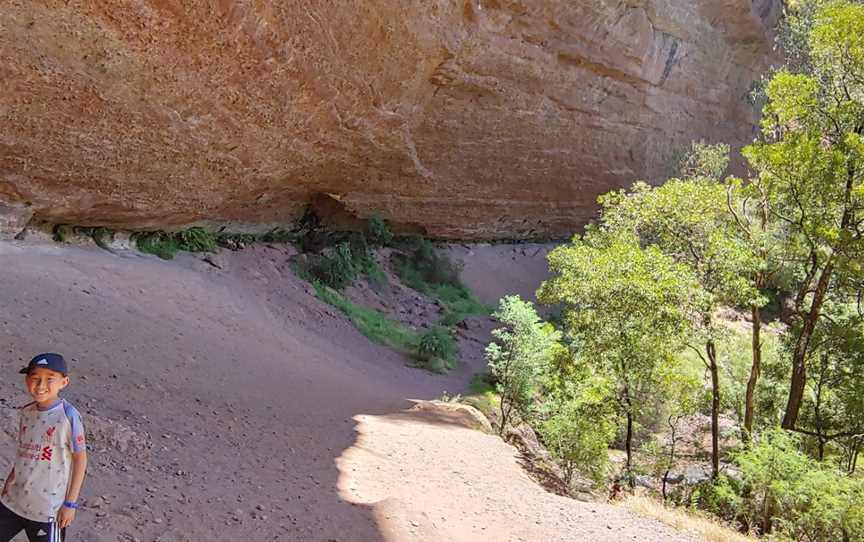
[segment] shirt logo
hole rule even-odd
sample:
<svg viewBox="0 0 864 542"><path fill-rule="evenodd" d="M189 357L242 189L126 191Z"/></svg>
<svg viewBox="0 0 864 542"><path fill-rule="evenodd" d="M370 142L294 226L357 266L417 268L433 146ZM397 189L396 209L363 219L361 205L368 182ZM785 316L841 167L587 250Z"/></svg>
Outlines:
<svg viewBox="0 0 864 542"><path fill-rule="evenodd" d="M46 446L42 448L40 460L46 461L50 461L52 457L52 449L50 446Z"/></svg>
<svg viewBox="0 0 864 542"><path fill-rule="evenodd" d="M46 431L46 437L50 438L52 437L54 433L56 428L55 426L50 426Z"/></svg>

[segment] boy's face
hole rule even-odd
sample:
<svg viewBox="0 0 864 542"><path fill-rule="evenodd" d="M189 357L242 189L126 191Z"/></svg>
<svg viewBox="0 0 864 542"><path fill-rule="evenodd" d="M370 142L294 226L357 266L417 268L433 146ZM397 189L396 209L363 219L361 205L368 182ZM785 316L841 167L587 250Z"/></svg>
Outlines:
<svg viewBox="0 0 864 542"><path fill-rule="evenodd" d="M26 385L29 392L38 405L43 406L47 406L55 402L58 398L59 392L69 384L69 378L61 373L49 369L41 368L33 368L25 378Z"/></svg>

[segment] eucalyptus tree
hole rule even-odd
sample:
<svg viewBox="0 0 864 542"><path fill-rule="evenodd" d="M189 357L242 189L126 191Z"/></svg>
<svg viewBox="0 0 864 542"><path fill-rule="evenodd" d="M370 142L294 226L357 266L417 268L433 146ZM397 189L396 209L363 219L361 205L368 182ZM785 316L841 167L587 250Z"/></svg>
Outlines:
<svg viewBox="0 0 864 542"><path fill-rule="evenodd" d="M742 229L732 213L739 205L740 184L726 186L720 179L728 161L728 147L696 144L684 162L682 173L692 176L680 179L675 178L658 187L651 187L644 183L636 183L630 191L613 192L599 198L602 208L601 228L611 232L626 231L638 236L642 243L651 245L692 269L702 291L699 302L688 307L695 324L693 338L701 342L701 347L688 342L710 372L712 396L712 476L719 475L719 420L721 397L717 344L726 327L716 321L715 314L721 305L751 307L757 313L766 300L760 293L758 279L763 262L750 237L741 236ZM754 365L758 364L760 349L757 336L754 346ZM747 401L745 419L752 419L752 401ZM758 319L753 322L757 330L760 323ZM747 425L745 435L752 429Z"/></svg>
<svg viewBox="0 0 864 542"><path fill-rule="evenodd" d="M840 449L839 463L849 473L854 472L856 465L856 452L864 435L864 320L846 305L826 304L824 321L817 329L814 335L810 359L808 363L810 374L796 431L809 436L816 442L816 456L820 461L826 458L826 447L836 442Z"/></svg>
<svg viewBox="0 0 864 542"><path fill-rule="evenodd" d="M662 367L673 364L691 325L687 309L699 294L698 282L688 267L678 263L655 247L642 248L637 237L625 234L610 235L596 228L549 253L548 257L553 277L542 284L538 294L540 302L561 305L565 338L570 341L581 360L590 365L596 374L608 377L614 384L614 398L623 426L628 476L632 474L634 422L644 410L650 399L662 394Z"/></svg>
<svg viewBox="0 0 864 542"><path fill-rule="evenodd" d="M514 412L519 414L524 421L531 417L537 405L536 397L543 375L547 371L555 351L555 347L561 334L549 324L541 321L533 305L517 296L506 296L500 300L499 309L492 315L504 326L491 331L495 340L486 347L486 356L490 370L497 382L497 388L500 394L500 418L499 434L503 435L507 425L511 420Z"/></svg>
<svg viewBox="0 0 864 542"><path fill-rule="evenodd" d="M831 297L857 302L860 311L864 283L864 145L864 6L852 2L810 0L807 20L798 25L797 43L803 48L797 57L800 61L774 74L766 86L762 141L745 148L744 153L755 173L749 184L764 197L766 212L784 226L783 252L796 258L795 289L795 321L792 327L791 362L792 367L788 397L782 424L787 429L795 429L807 385L808 365L825 303Z"/></svg>

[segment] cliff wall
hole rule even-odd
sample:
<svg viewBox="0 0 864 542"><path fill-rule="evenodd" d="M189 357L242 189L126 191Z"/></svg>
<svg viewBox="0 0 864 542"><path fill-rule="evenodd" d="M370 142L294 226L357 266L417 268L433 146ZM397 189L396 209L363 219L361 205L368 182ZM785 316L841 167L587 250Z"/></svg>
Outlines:
<svg viewBox="0 0 864 542"><path fill-rule="evenodd" d="M745 144L755 135L755 114L746 99L754 81L772 59L772 31L781 10L781 0L286 0L282 2L183 0L3 0L0 9L0 212L8 223L27 219L142 229L178 227L199 222L254 224L262 228L292 220L314 195L327 194L361 217L377 209L387 219L440 237L483 238L568 234L594 214L596 195L639 178L662 181L674 159L695 139Z"/></svg>

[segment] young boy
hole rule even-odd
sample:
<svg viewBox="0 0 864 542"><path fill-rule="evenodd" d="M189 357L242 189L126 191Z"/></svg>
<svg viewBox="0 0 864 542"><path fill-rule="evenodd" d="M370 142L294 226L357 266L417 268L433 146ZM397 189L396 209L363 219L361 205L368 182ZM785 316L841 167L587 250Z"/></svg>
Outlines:
<svg viewBox="0 0 864 542"><path fill-rule="evenodd" d="M66 527L73 521L78 507L77 500L85 474L87 461L84 431L79 414L73 406L59 396L59 392L69 384L66 362L60 354L47 353L35 356L21 372L26 375L25 384L34 401L20 409L17 455L13 468L6 480L0 495L0 542L8 542L23 529L30 542L60 542L64 540Z"/></svg>

